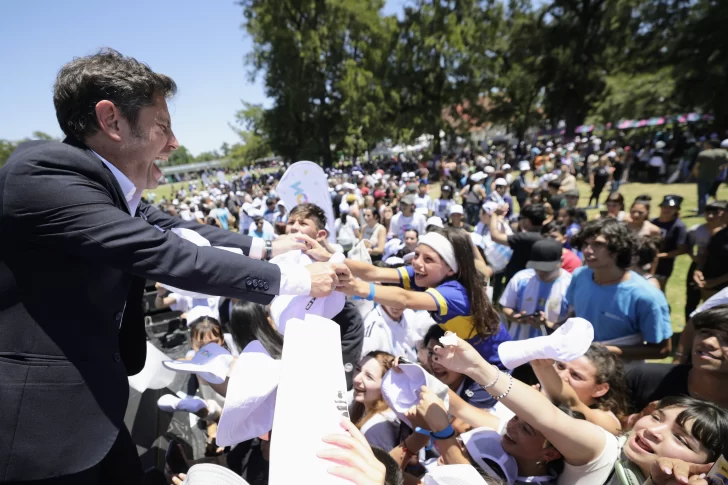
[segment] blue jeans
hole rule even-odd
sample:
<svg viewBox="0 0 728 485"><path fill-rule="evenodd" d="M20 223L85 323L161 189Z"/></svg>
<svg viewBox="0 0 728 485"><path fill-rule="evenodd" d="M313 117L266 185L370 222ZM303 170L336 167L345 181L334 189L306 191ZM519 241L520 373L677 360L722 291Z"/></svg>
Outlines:
<svg viewBox="0 0 728 485"><path fill-rule="evenodd" d="M705 207L707 203L709 195L708 195L713 182L709 181L697 180L698 196L698 210L699 214L704 213Z"/></svg>

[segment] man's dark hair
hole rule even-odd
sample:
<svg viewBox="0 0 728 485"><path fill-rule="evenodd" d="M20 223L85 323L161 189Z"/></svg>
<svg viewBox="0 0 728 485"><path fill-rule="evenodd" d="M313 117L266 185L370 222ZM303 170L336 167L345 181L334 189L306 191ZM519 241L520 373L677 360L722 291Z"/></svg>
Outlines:
<svg viewBox="0 0 728 485"><path fill-rule="evenodd" d="M520 216L527 219L535 226L542 226L544 221L546 218L546 211L544 205L539 203L535 203L524 207L521 211Z"/></svg>
<svg viewBox="0 0 728 485"><path fill-rule="evenodd" d="M417 238L418 236L419 238L419 233L417 229L413 228L410 228L405 231L405 236L407 232L414 232Z"/></svg>
<svg viewBox="0 0 728 485"><path fill-rule="evenodd" d="M583 227L571 240L571 246L581 250L584 245L586 240L595 238L601 234L607 241L607 247L609 252L616 255L616 263L619 268L626 269L631 266L632 257L637 248L637 244L635 235L624 223L620 222L613 218L603 218L586 223Z"/></svg>
<svg viewBox="0 0 728 485"><path fill-rule="evenodd" d="M300 217L304 219L312 219L316 224L318 230L325 229L327 220L325 213L319 206L311 203L305 203L295 206L290 212L288 217L289 221Z"/></svg>
<svg viewBox="0 0 728 485"><path fill-rule="evenodd" d="M554 220L543 227L541 231L541 235L548 237L548 235L554 232L558 232L562 235L566 235L567 228L566 225L559 221Z"/></svg>
<svg viewBox="0 0 728 485"><path fill-rule="evenodd" d="M560 188L560 182L557 180L551 180L547 183L547 187L549 188L553 188L558 189Z"/></svg>
<svg viewBox="0 0 728 485"><path fill-rule="evenodd" d="M112 101L131 125L132 129L136 128L141 108L152 104L156 94L166 98L175 94L177 89L175 82L167 76L153 72L150 67L131 57L127 57L112 49L103 49L93 55L76 58L62 67L56 78L53 97L57 119L61 128L66 135L83 141L85 137L92 135L100 129L96 115L95 108L97 103L103 100Z"/></svg>
<svg viewBox="0 0 728 485"><path fill-rule="evenodd" d="M385 467L386 471L383 485L402 485L404 482L403 473L399 465L389 453L380 448L375 446L370 446L374 455Z"/></svg>
<svg viewBox="0 0 728 485"><path fill-rule="evenodd" d="M693 326L695 330L710 329L728 332L728 304L720 304L699 313L692 317Z"/></svg>

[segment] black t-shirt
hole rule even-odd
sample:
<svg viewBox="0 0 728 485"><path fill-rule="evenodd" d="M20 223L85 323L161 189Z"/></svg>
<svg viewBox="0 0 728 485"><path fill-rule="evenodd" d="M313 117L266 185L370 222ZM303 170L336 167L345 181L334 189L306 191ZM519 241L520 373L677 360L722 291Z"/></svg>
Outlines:
<svg viewBox="0 0 728 485"><path fill-rule="evenodd" d="M529 196L525 189L526 185L525 179L522 179L519 175L511 184L510 189L510 193L519 201L524 200Z"/></svg>
<svg viewBox="0 0 728 485"><path fill-rule="evenodd" d="M548 199L551 206L554 211L554 213L558 213L558 212L562 205L562 201L563 201L565 197L563 195L559 194L552 194L554 195L550 195Z"/></svg>
<svg viewBox="0 0 728 485"><path fill-rule="evenodd" d="M679 246L687 244L688 236L687 227L681 219L677 218L668 222L661 222L658 217L650 221L661 229L662 242L661 247L661 252L670 252L676 250Z"/></svg>
<svg viewBox="0 0 728 485"><path fill-rule="evenodd" d="M609 178L609 173L608 168L604 167L597 167L592 170L594 175L594 185L597 187L603 187L607 182Z"/></svg>
<svg viewBox="0 0 728 485"><path fill-rule="evenodd" d="M728 274L728 228L724 228L711 237L706 249L706 260L704 265L703 274L706 279L713 279ZM728 285L728 283L710 289L720 290Z"/></svg>
<svg viewBox="0 0 728 485"><path fill-rule="evenodd" d="M670 396L688 395L688 375L692 365L685 364L635 363L626 366L626 376L629 388L631 401L634 412L639 412L647 406L650 402Z"/></svg>
<svg viewBox="0 0 728 485"><path fill-rule="evenodd" d="M621 180L624 170L624 164L621 162L616 162L612 164L614 169L613 174L614 180Z"/></svg>
<svg viewBox="0 0 728 485"><path fill-rule="evenodd" d="M662 237L661 252L670 252L676 250L679 246L687 244L688 240L688 233L687 228L683 221L678 218L672 221L666 222L660 222L658 217L650 221L660 228ZM655 274L659 276L663 276L667 277L671 275L674 266L675 258L661 258L658 263Z"/></svg>
<svg viewBox="0 0 728 485"><path fill-rule="evenodd" d="M506 278L506 282L512 278L517 272L526 268L526 265L530 258L531 249L535 242L543 239L539 231L523 232L517 233L508 237L508 244L513 250L513 254L504 271Z"/></svg>

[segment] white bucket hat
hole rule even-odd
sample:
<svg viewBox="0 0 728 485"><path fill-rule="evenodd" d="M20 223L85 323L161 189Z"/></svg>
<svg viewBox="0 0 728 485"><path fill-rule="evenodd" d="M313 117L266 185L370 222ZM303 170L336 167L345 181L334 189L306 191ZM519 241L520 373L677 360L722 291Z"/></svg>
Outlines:
<svg viewBox="0 0 728 485"><path fill-rule="evenodd" d="M456 464L452 465L440 465L435 467L424 476L423 481L423 485L487 485L486 481L472 465L464 464Z"/></svg>
<svg viewBox="0 0 728 485"><path fill-rule="evenodd" d="M270 305L270 314L279 333L285 336L286 325L289 320L293 318L303 319L307 314L320 316L330 319L340 313L345 305L346 297L342 292L332 292L329 296L320 298L308 296L282 295L276 296ZM298 251L292 251L272 259L272 263L279 264L283 262L296 264L302 267L312 262L308 256ZM344 253L336 253L331 257L330 262L335 263L343 263L345 259Z"/></svg>
<svg viewBox="0 0 728 485"><path fill-rule="evenodd" d="M399 371L391 369L384 375L381 386L382 395L386 403L395 413L399 419L411 426L409 420L404 417L404 413L419 403L421 387L426 386L438 396L444 403L447 411L449 406L448 387L417 364L402 364L398 366Z"/></svg>
<svg viewBox="0 0 728 485"><path fill-rule="evenodd" d="M183 485L249 485L248 482L231 470L222 466L208 463L193 465L187 472Z"/></svg>
<svg viewBox="0 0 728 485"><path fill-rule="evenodd" d="M213 384L220 384L224 382L227 376L230 365L234 358L230 352L221 346L215 343L209 343L197 351L190 361L175 360L166 361L162 364L167 368L174 371L184 373L193 373L198 375L204 380Z"/></svg>
<svg viewBox="0 0 728 485"><path fill-rule="evenodd" d="M514 458L506 453L501 444L502 437L494 430L487 428L477 428L460 435L461 438L470 456L487 475L504 481L510 484L515 482L518 476L518 466Z"/></svg>
<svg viewBox="0 0 728 485"><path fill-rule="evenodd" d="M223 411L218 424L217 443L222 446L231 446L268 433L272 428L276 399L276 395L281 369L281 361L273 359L262 346L260 342L256 340L248 344L239 357L231 373Z"/></svg>

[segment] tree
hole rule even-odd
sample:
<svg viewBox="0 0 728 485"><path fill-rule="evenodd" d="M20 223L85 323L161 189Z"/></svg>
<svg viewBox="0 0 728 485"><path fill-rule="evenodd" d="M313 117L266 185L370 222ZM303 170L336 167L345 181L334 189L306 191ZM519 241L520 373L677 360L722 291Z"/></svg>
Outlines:
<svg viewBox="0 0 728 485"><path fill-rule="evenodd" d="M321 160L329 166L333 160L332 149L348 147L355 148L371 143L379 123L377 107L381 107L385 98L378 86L381 78L376 71L382 59L386 59L387 23L379 14L384 0L281 0L274 2L263 0L241 0L246 19L244 26L253 41L254 49L249 58L253 78L260 73L264 75L266 94L273 99L273 106L263 111L263 128L272 150L290 160L306 159Z"/></svg>
<svg viewBox="0 0 728 485"><path fill-rule="evenodd" d="M487 112L486 119L511 127L519 141L523 139L527 130L544 117L540 109L542 91L537 72L541 54L542 40L536 27L536 17L529 0L510 0L498 37L498 43L494 47L498 54L494 79L493 78L494 89L489 93L486 104Z"/></svg>
<svg viewBox="0 0 728 485"><path fill-rule="evenodd" d="M478 119L480 112L479 97L491 87L495 53L487 47L495 44L497 30L491 25L499 20L500 8L492 2L475 0L416 0L405 8L403 20L399 24L399 31L397 47L392 74L397 81L399 104L397 125L400 130L413 130L415 134L431 134L434 138L434 152L440 153L440 131L447 131L450 127L445 118L457 119L464 116L473 119Z"/></svg>
<svg viewBox="0 0 728 485"><path fill-rule="evenodd" d="M614 63L615 52L620 52L628 46L630 28L633 28L632 16L634 12L631 0L555 0L541 8L536 26L542 37L542 54L539 64L539 84L545 87L544 106L547 115L554 125L559 120L564 120L567 136L573 136L576 127L583 123L592 106L601 97L606 86L605 79Z"/></svg>
<svg viewBox="0 0 728 485"><path fill-rule="evenodd" d="M194 158L185 146L180 145L178 149L172 152L166 164L170 166L184 165L189 164L194 162Z"/></svg>
<svg viewBox="0 0 728 485"><path fill-rule="evenodd" d="M243 108L236 113L236 122L242 129L234 125L230 125L233 130L240 136L242 143L234 145L230 150L230 155L235 165L247 165L256 160L270 156L272 152L267 133L264 126L265 120L265 109L260 105L243 102Z"/></svg>
<svg viewBox="0 0 728 485"><path fill-rule="evenodd" d="M194 157L194 162L207 162L215 160L219 160L222 158L218 152L214 150L211 151L203 152Z"/></svg>
<svg viewBox="0 0 728 485"><path fill-rule="evenodd" d="M41 131L34 131L32 134L32 139L43 140L54 140L58 141L58 139Z"/></svg>
<svg viewBox="0 0 728 485"><path fill-rule="evenodd" d="M5 163L17 146L17 143L12 141L0 139L0 166L4 165Z"/></svg>
<svg viewBox="0 0 728 485"><path fill-rule="evenodd" d="M716 127L723 136L728 128L728 50L728 37L725 30L728 17L728 3L724 1L706 0L691 2L691 8L678 27L678 34L671 55L674 66L673 74L676 81L676 91L684 106L714 113Z"/></svg>
<svg viewBox="0 0 728 485"><path fill-rule="evenodd" d="M231 150L229 145L227 142L223 142L220 148L220 151L222 155L222 157L227 158L229 155Z"/></svg>

